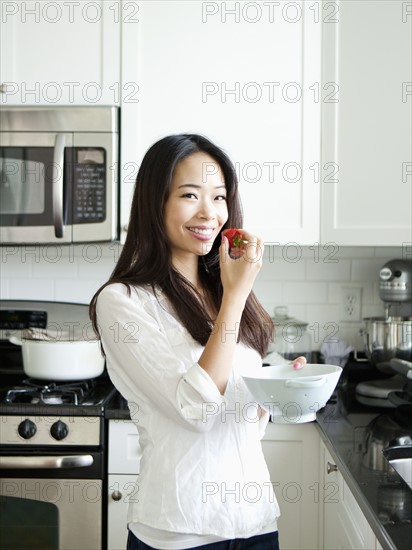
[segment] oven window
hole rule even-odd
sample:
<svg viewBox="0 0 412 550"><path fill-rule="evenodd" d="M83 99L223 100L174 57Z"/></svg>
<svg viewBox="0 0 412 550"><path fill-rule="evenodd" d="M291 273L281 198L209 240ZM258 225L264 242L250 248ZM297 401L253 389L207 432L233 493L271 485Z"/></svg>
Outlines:
<svg viewBox="0 0 412 550"><path fill-rule="evenodd" d="M58 508L54 503L42 502L15 497L0 496L0 549L5 550L26 549L58 550L59 544L59 535L58 531L59 525Z"/></svg>
<svg viewBox="0 0 412 550"><path fill-rule="evenodd" d="M39 214L45 211L45 178L46 166L44 162L17 158L0 158L0 213L5 214Z"/></svg>

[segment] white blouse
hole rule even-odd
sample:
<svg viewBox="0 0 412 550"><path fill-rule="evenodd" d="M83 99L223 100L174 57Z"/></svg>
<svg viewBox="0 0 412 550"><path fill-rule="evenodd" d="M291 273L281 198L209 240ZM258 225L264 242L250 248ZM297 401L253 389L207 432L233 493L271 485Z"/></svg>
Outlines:
<svg viewBox="0 0 412 550"><path fill-rule="evenodd" d="M108 371L113 383L128 402L131 418L137 427L142 454L137 488L129 506L128 523L136 533L139 525L167 532L229 539L248 537L275 529L279 511L260 443L268 421L268 412L259 419L257 406L242 380L241 373L246 370L262 368L260 354L241 343L237 344L232 372L223 397L213 381L197 362L203 349L174 316L172 307L160 290L154 295L150 286L132 287L130 297L123 284L113 284L104 288L97 301L97 318L103 346L106 354Z"/></svg>

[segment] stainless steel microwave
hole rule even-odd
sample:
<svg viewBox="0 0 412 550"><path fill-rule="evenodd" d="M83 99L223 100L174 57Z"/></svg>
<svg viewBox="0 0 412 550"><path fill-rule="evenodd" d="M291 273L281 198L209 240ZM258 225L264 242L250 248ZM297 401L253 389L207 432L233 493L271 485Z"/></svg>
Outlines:
<svg viewBox="0 0 412 550"><path fill-rule="evenodd" d="M119 235L118 208L119 132L119 108L105 106L13 107L1 108L0 115L0 244L46 243L68 243L115 240Z"/></svg>

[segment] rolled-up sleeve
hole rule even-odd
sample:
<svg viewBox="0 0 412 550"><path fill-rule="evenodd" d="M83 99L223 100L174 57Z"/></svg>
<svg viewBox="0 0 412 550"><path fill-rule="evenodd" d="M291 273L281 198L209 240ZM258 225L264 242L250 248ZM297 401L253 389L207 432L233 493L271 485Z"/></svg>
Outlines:
<svg viewBox="0 0 412 550"><path fill-rule="evenodd" d="M270 416L269 411L261 407L261 414L259 418L259 436L261 440L265 434L266 430L269 420Z"/></svg>
<svg viewBox="0 0 412 550"><path fill-rule="evenodd" d="M205 421L221 412L221 406L223 402L227 406L227 401L225 397L221 395L216 385L203 368L196 362L187 372L179 383L177 390L178 401L181 405L181 411L184 417L188 419Z"/></svg>
<svg viewBox="0 0 412 550"><path fill-rule="evenodd" d="M130 297L125 286L120 284L112 284L103 289L97 300L97 318L100 335L107 362L107 368L114 384L127 400L139 404L140 399L162 410L167 417L171 417L191 431L208 431L221 410L221 405L227 401L205 370L196 362L192 363L189 344L186 362L178 357L154 311L146 306L132 287Z"/></svg>

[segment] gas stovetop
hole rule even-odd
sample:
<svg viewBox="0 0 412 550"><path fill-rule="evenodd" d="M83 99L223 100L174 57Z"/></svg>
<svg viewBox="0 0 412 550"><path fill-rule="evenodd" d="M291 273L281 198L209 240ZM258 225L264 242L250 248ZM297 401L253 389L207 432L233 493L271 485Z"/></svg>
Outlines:
<svg viewBox="0 0 412 550"><path fill-rule="evenodd" d="M34 415L46 417L73 416L102 417L115 394L115 390L106 371L95 379L75 380L69 369L66 381L27 378L25 371L21 346L10 343L10 336L19 336L23 330L37 328L45 329L50 328L68 330L74 337L82 339L90 327L88 305L57 302L6 300L0 302L0 415L16 415L27 416ZM50 377L53 378L54 369L50 369Z"/></svg>
<svg viewBox="0 0 412 550"><path fill-rule="evenodd" d="M114 396L115 390L106 374L98 378L90 380L63 382L57 382L31 379L22 377L22 379L10 385L6 383L0 390L0 414L16 414L27 415L31 414L81 416L100 416L104 414L105 408Z"/></svg>

